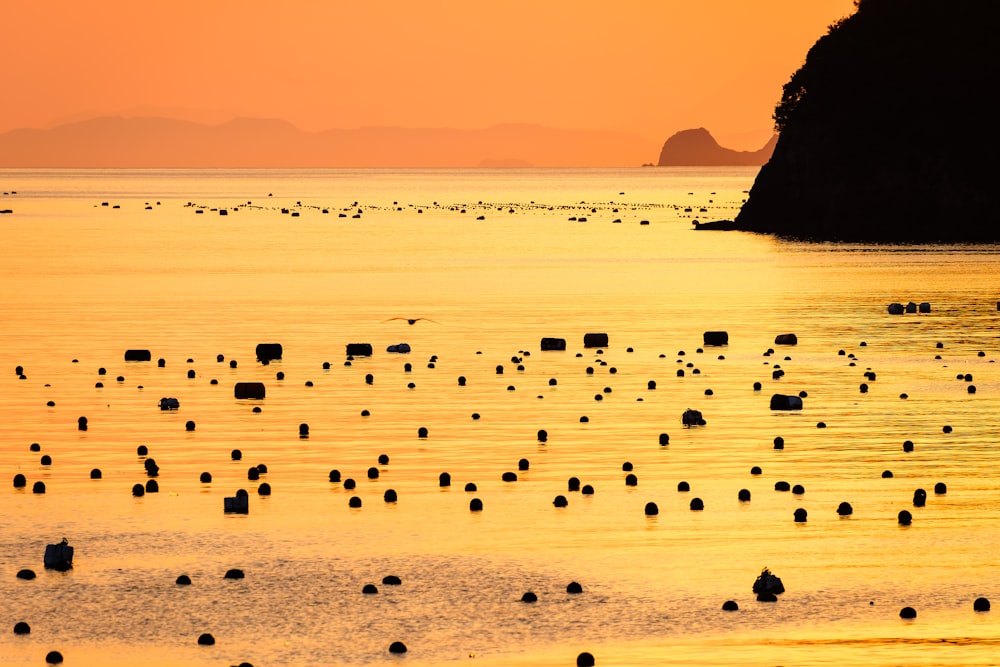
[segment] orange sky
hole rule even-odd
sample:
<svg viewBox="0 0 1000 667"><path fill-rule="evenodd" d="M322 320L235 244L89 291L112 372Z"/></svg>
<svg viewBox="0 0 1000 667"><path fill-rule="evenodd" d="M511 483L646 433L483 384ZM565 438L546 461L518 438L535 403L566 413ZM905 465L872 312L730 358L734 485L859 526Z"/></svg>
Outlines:
<svg viewBox="0 0 1000 667"><path fill-rule="evenodd" d="M236 116L283 118L306 130L382 125L475 129L508 122L535 123L558 128L631 131L660 142L677 130L705 126L727 147L758 149L771 130L771 114L785 82L829 24L853 12L853 0L422 0L416 1L342 0L96 0L6 2L2 18L0 132L19 127L42 127L98 115L157 115L218 123Z"/></svg>

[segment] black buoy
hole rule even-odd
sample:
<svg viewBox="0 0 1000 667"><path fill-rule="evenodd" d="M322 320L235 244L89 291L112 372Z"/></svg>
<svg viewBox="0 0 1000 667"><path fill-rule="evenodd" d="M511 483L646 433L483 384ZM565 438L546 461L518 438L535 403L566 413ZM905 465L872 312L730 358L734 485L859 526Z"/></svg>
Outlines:
<svg viewBox="0 0 1000 667"><path fill-rule="evenodd" d="M483 511L483 504L481 500L477 498L473 498L470 502L469 509L470 507L470 511L474 512Z"/></svg>
<svg viewBox="0 0 1000 667"><path fill-rule="evenodd" d="M908 510L903 510L898 513L898 522L900 525L907 526L911 524L912 520L912 515Z"/></svg>
<svg viewBox="0 0 1000 667"><path fill-rule="evenodd" d="M991 607L991 603L986 597L980 597L975 600L973 605L974 611L979 612L983 612L990 611Z"/></svg>
<svg viewBox="0 0 1000 667"><path fill-rule="evenodd" d="M807 520L807 511L803 508L799 508L794 511L793 515L795 523L805 523Z"/></svg>
<svg viewBox="0 0 1000 667"><path fill-rule="evenodd" d="M395 641L390 644L389 649L389 653L400 654L406 653L408 649L404 643L400 641Z"/></svg>
<svg viewBox="0 0 1000 667"><path fill-rule="evenodd" d="M751 499L751 492L747 489L744 488L739 490L738 494L738 498L739 502L749 502Z"/></svg>
<svg viewBox="0 0 1000 667"><path fill-rule="evenodd" d="M532 603L537 602L537 596L534 592L528 591L523 594L520 601L527 603Z"/></svg>
<svg viewBox="0 0 1000 667"><path fill-rule="evenodd" d="M367 475L368 479L373 480L378 479L380 475L380 472L377 467L370 467L367 471Z"/></svg>
<svg viewBox="0 0 1000 667"><path fill-rule="evenodd" d="M373 584L370 583L365 585L362 589L362 593L366 595L373 595L378 593L377 587Z"/></svg>
<svg viewBox="0 0 1000 667"><path fill-rule="evenodd" d="M13 484L14 488L22 488L26 486L26 478L23 474L19 473L14 476L13 480Z"/></svg>
<svg viewBox="0 0 1000 667"><path fill-rule="evenodd" d="M59 651L51 651L46 654L45 660L47 664L61 664L64 659L62 655Z"/></svg>
<svg viewBox="0 0 1000 667"><path fill-rule="evenodd" d="M935 484L934 493L938 495L943 495L947 493L947 486L944 482L939 482Z"/></svg>
<svg viewBox="0 0 1000 667"><path fill-rule="evenodd" d="M680 481L677 486L677 492L686 492L690 491L690 487L689 483L685 481Z"/></svg>
<svg viewBox="0 0 1000 667"><path fill-rule="evenodd" d="M568 583L566 590L567 594L581 594L583 591L582 585L575 581Z"/></svg>
<svg viewBox="0 0 1000 667"><path fill-rule="evenodd" d="M78 430L83 431L88 431L88 420L86 416L82 416L78 418Z"/></svg>
<svg viewBox="0 0 1000 667"><path fill-rule="evenodd" d="M727 611L738 611L739 608L737 603L732 600L728 600L722 604L722 610Z"/></svg>
<svg viewBox="0 0 1000 667"><path fill-rule="evenodd" d="M189 576L185 574L177 576L176 582L175 580L176 585L186 586L187 585L191 585L192 582Z"/></svg>
<svg viewBox="0 0 1000 667"><path fill-rule="evenodd" d="M267 496L271 495L271 487L269 483L265 482L258 485L258 494L262 496Z"/></svg>
<svg viewBox="0 0 1000 667"><path fill-rule="evenodd" d="M631 473L626 476L625 481L625 485L628 487L633 487L637 486L637 476Z"/></svg>
<svg viewBox="0 0 1000 667"><path fill-rule="evenodd" d="M227 570L224 576L225 579L245 579L245 574L243 570L236 568L231 569Z"/></svg>
<svg viewBox="0 0 1000 667"><path fill-rule="evenodd" d="M451 484L451 475L447 472L442 472L439 476L439 487L449 487Z"/></svg>
<svg viewBox="0 0 1000 667"><path fill-rule="evenodd" d="M157 480L151 479L146 482L145 489L146 493L158 493L159 489Z"/></svg>
<svg viewBox="0 0 1000 667"><path fill-rule="evenodd" d="M669 435L666 433L659 433L659 443L661 446L665 446L669 444Z"/></svg>
<svg viewBox="0 0 1000 667"><path fill-rule="evenodd" d="M361 508L362 504L361 498L357 496L352 496L349 500L349 508Z"/></svg>
<svg viewBox="0 0 1000 667"><path fill-rule="evenodd" d="M31 629L29 625L25 622L22 621L15 624L13 629L14 633L19 635L30 634Z"/></svg>
<svg viewBox="0 0 1000 667"><path fill-rule="evenodd" d="M398 497L397 492L393 489L387 489L384 493L384 501L387 503L393 503L397 502Z"/></svg>
<svg viewBox="0 0 1000 667"><path fill-rule="evenodd" d="M90 471L90 479L94 479L97 480L102 479L102 472L99 468L95 468Z"/></svg>
<svg viewBox="0 0 1000 667"><path fill-rule="evenodd" d="M215 639L212 634L208 633L203 633L198 637L197 644L204 646L211 646L215 644Z"/></svg>
<svg viewBox="0 0 1000 667"><path fill-rule="evenodd" d="M700 511L704 510L704 505L703 501L699 498L695 497L690 501L689 506L690 510L695 511Z"/></svg>
<svg viewBox="0 0 1000 667"><path fill-rule="evenodd" d="M654 516L658 515L658 508L655 502L648 502L645 506L644 511L647 516Z"/></svg>
<svg viewBox="0 0 1000 667"><path fill-rule="evenodd" d="M843 516L849 516L853 514L853 509L850 503L845 501L840 503L837 509L838 515Z"/></svg>
<svg viewBox="0 0 1000 667"><path fill-rule="evenodd" d="M185 427L186 431L190 432L195 430L196 423L190 420L185 423Z"/></svg>
<svg viewBox="0 0 1000 667"><path fill-rule="evenodd" d="M476 492L477 490L477 485L473 482L469 482L465 484L464 489L465 492Z"/></svg>
<svg viewBox="0 0 1000 667"><path fill-rule="evenodd" d="M908 606L901 609L899 613L900 618L905 619L912 619L916 618L917 614L915 609Z"/></svg>
<svg viewBox="0 0 1000 667"><path fill-rule="evenodd" d="M427 438L428 436L428 429L425 427L420 427L418 430L418 437L421 438Z"/></svg>
<svg viewBox="0 0 1000 667"><path fill-rule="evenodd" d="M332 483L336 483L341 481L341 475L340 470L334 469L329 472L329 481Z"/></svg>
<svg viewBox="0 0 1000 667"><path fill-rule="evenodd" d="M577 667L595 667L595 658L591 653L587 652L581 652L577 657L576 663Z"/></svg>
<svg viewBox="0 0 1000 667"><path fill-rule="evenodd" d="M299 438L309 438L309 425L306 423L301 423L299 426Z"/></svg>
<svg viewBox="0 0 1000 667"><path fill-rule="evenodd" d="M36 481L33 485L32 492L35 494L44 494L46 491L46 487L44 482L40 481Z"/></svg>
<svg viewBox="0 0 1000 667"><path fill-rule="evenodd" d="M22 569L17 572L16 577L23 580L32 580L36 578L36 574L33 570L29 569Z"/></svg>
<svg viewBox="0 0 1000 667"><path fill-rule="evenodd" d="M145 489L144 485L140 483L135 483L132 488L132 495L136 497L142 497L145 493Z"/></svg>
<svg viewBox="0 0 1000 667"><path fill-rule="evenodd" d="M579 491L581 484L579 478L575 477L570 477L567 483L568 491L575 492Z"/></svg>

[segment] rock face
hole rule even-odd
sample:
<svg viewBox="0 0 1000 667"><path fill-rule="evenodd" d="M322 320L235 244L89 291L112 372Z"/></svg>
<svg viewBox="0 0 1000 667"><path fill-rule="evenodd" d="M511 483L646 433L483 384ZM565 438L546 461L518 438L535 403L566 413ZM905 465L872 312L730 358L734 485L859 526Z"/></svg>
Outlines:
<svg viewBox="0 0 1000 667"><path fill-rule="evenodd" d="M777 136L772 137L764 147L757 151L737 151L720 146L705 127L677 132L664 143L657 166L761 166L771 157L777 140Z"/></svg>
<svg viewBox="0 0 1000 667"><path fill-rule="evenodd" d="M812 47L802 68L791 76L774 116L780 135L772 157L762 169L735 223L741 229L814 240L884 242L980 242L1000 240L993 176L1000 135L984 86L1000 77L1000 44L992 31L1000 19L1000 3L971 0L859 0L856 13L835 24Z"/></svg>

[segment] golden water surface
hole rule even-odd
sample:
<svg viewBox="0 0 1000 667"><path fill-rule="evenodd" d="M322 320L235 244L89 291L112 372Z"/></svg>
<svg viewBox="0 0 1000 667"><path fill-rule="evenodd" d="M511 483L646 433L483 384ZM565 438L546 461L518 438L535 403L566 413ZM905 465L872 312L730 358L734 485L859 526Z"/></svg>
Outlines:
<svg viewBox="0 0 1000 667"><path fill-rule="evenodd" d="M0 235L4 256L0 269L0 664L41 664L54 649L71 665L571 665L586 650L602 665L995 665L1000 639L995 612L973 612L976 597L1000 598L998 453L998 247L853 247L795 243L736 233L691 231L691 221L732 218L756 174L752 169L632 169L620 170L0 172ZM764 566L782 578L786 591L775 603L757 602L750 588ZM73 570L63 573L43 568L44 547L64 538L75 548ZM802 411L771 411L770 395L806 393ZM146 484L145 458L158 464L158 492L133 497L133 484ZM254 358L257 343L282 343L283 358L264 365ZM224 514L223 498L248 490L249 514ZM931 312L889 316L889 302L930 302ZM234 384L264 382L264 400L236 400ZM704 346L704 331L727 330L728 346ZM371 343L373 356L346 358L348 343ZM607 347L584 348L584 334L607 332ZM541 351L541 337L565 338L566 351ZM124 362L131 348L151 350L152 362ZM707 423L685 428L681 414L699 410ZM778 480L802 486L801 493L775 491ZM775 345L782 333L797 333L796 346ZM178 398L179 410L159 410L162 397ZM387 652L393 640L407 644L405 656ZM357 487L328 481L334 468ZM912 504L917 488L927 490L926 507ZM247 469L260 463L268 470L253 482ZM242 581L222 578L230 567L245 571ZM18 620L30 623L30 635L12 634ZM594 493L567 490L571 476ZM899 619L904 605L917 609L916 620ZM910 527L897 524L901 509L913 513ZM389 353L387 346L406 342L411 353ZM27 567L39 576L29 582L14 575ZM215 636L215 646L198 646L202 632ZM843 518L835 510L846 500L855 512ZM639 481L626 487L626 461Z"/></svg>

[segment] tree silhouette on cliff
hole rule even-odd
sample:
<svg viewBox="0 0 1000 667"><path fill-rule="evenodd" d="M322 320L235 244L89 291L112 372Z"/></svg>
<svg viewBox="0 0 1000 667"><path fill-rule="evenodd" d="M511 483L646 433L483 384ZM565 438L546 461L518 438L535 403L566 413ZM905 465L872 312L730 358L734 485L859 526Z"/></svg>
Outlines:
<svg viewBox="0 0 1000 667"><path fill-rule="evenodd" d="M1000 81L1000 41L995 34L1000 22L1000 2L973 0L857 0L855 13L834 24L811 48L803 66L790 77L773 117L780 136L771 160L763 167L735 223L745 229L803 238L895 242L955 242L1000 240L996 195L999 117L993 106L994 89Z"/></svg>

